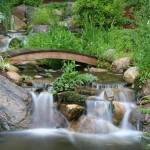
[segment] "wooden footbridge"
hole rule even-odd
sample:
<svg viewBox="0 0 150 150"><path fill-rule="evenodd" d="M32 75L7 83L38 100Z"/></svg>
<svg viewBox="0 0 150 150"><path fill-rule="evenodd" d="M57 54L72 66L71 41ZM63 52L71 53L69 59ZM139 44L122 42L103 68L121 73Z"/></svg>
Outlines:
<svg viewBox="0 0 150 150"><path fill-rule="evenodd" d="M97 57L92 56L88 55L81 54L79 53L71 52L63 50L32 50L24 49L22 50L8 51L4 53L0 53L0 55L5 56L7 55L10 63L12 64L16 64L21 62L37 60L46 59L59 59L68 60L72 60L83 63L88 64L95 66L97 66Z"/></svg>

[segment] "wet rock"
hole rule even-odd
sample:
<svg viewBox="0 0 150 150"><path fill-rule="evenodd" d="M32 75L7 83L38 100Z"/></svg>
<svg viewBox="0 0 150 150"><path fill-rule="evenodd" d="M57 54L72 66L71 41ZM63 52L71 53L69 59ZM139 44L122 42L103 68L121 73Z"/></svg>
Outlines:
<svg viewBox="0 0 150 150"><path fill-rule="evenodd" d="M150 132L150 103L149 103L147 104L146 104L142 106L141 106L140 110L141 108L141 114L140 118L141 126L141 130L145 132Z"/></svg>
<svg viewBox="0 0 150 150"><path fill-rule="evenodd" d="M120 58L113 61L112 65L114 69L115 72L118 73L122 73L129 68L129 67L131 63L131 59L128 57L122 57L124 58Z"/></svg>
<svg viewBox="0 0 150 150"><path fill-rule="evenodd" d="M72 104L78 104L84 106L85 106L85 98L77 93L72 91L68 91L64 92L58 93L58 99L59 103Z"/></svg>
<svg viewBox="0 0 150 150"><path fill-rule="evenodd" d="M83 113L83 112L85 109L85 108L77 104L66 104L68 105L64 104L61 104L60 106L60 110L63 115L70 121L74 119L78 119Z"/></svg>
<svg viewBox="0 0 150 150"><path fill-rule="evenodd" d="M112 104L112 116L113 122L115 125L119 125L121 121L123 118L125 112L125 108L124 105L116 101L113 101Z"/></svg>
<svg viewBox="0 0 150 150"><path fill-rule="evenodd" d="M8 125L10 128L11 129L15 129L28 128L30 124L31 110L32 99L30 94L26 90L21 87L17 86L17 85L10 81L6 78L0 75L0 120L2 121L0 125L1 126L5 125L6 130L10 129L6 126Z"/></svg>
<svg viewBox="0 0 150 150"><path fill-rule="evenodd" d="M20 31L27 28L27 24L25 23L17 17L13 15L12 18L13 18L14 26L13 28L17 31Z"/></svg>
<svg viewBox="0 0 150 150"><path fill-rule="evenodd" d="M21 20L23 21L26 17L26 11L27 7L24 5L19 5L21 6L17 6L12 9L12 14L17 17Z"/></svg>
<svg viewBox="0 0 150 150"><path fill-rule="evenodd" d="M22 77L17 73L16 72L8 71L7 73L6 71L6 76L12 81L17 84L20 85L22 81Z"/></svg>
<svg viewBox="0 0 150 150"><path fill-rule="evenodd" d="M0 47L2 48L6 46L8 42L8 37L5 36L0 34Z"/></svg>
<svg viewBox="0 0 150 150"><path fill-rule="evenodd" d="M33 27L32 32L35 33L47 33L48 31L48 26L46 25L37 25Z"/></svg>
<svg viewBox="0 0 150 150"><path fill-rule="evenodd" d="M34 78L39 79L43 78L43 76L39 75L35 75Z"/></svg>
<svg viewBox="0 0 150 150"><path fill-rule="evenodd" d="M148 79L146 84L143 88L140 94L142 96L146 96L150 95L150 79Z"/></svg>
<svg viewBox="0 0 150 150"><path fill-rule="evenodd" d="M108 72L108 70L106 69L100 68L96 68L92 67L88 70L89 69L85 69L85 71L94 72Z"/></svg>
<svg viewBox="0 0 150 150"><path fill-rule="evenodd" d="M55 110L53 114L53 121L56 128L64 128L68 127L68 123L69 124L67 119L66 119L64 115L59 112Z"/></svg>
<svg viewBox="0 0 150 150"><path fill-rule="evenodd" d="M132 110L130 114L129 121L135 128L136 126L137 128L138 124L140 124L141 117L141 113L139 109L140 108L136 108Z"/></svg>
<svg viewBox="0 0 150 150"><path fill-rule="evenodd" d="M133 84L135 80L136 79L137 79L139 75L139 71L137 67L132 67L130 68L124 72L124 78L127 83L132 83Z"/></svg>
<svg viewBox="0 0 150 150"><path fill-rule="evenodd" d="M114 99L114 91L113 93L112 89L106 89L105 92L105 98L110 101L113 101Z"/></svg>
<svg viewBox="0 0 150 150"><path fill-rule="evenodd" d="M72 122L68 128L70 130L76 132L91 134L105 134L113 132L118 130L119 129L112 124L111 123L104 120L99 119L93 116L81 116L79 120L76 122Z"/></svg>

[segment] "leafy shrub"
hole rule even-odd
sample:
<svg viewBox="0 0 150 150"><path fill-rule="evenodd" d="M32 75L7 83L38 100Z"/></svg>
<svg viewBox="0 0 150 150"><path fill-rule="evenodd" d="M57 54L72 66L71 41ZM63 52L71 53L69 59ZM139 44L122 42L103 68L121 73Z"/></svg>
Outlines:
<svg viewBox="0 0 150 150"><path fill-rule="evenodd" d="M25 47L29 48L46 49L58 49L71 51L78 52L83 52L83 40L81 39L79 39L72 33L71 32L59 27L54 26L56 27L50 27L50 32L46 33L33 33L28 36L28 41L26 46Z"/></svg>
<svg viewBox="0 0 150 150"><path fill-rule="evenodd" d="M113 0L114 1L106 0L77 0L75 4L75 6L74 13L75 13L74 17L78 25L84 26L84 22L88 21L92 19L92 22L97 26L103 26L106 28L111 26L112 25L122 25L124 22L123 14L124 6L122 2L123 1Z"/></svg>
<svg viewBox="0 0 150 150"><path fill-rule="evenodd" d="M75 64L75 61L70 62L72 63L66 62L64 62L64 64L62 68L63 69L62 73L63 72L61 76L57 78L56 79L54 82L52 90L52 92L56 94L56 93L65 91L69 91L70 89L70 91L75 90L76 87L85 83L90 82L97 80L97 78L91 74L81 74L77 71L75 69L78 65Z"/></svg>
<svg viewBox="0 0 150 150"><path fill-rule="evenodd" d="M150 66L149 68L150 60L150 41L149 43L150 39L150 25L145 23L144 21L143 26L141 23L140 29L139 27L136 31L136 34L134 36L135 47L134 56L134 60L137 67L138 65L138 67L140 71L140 78L141 84L145 84L146 80L150 78Z"/></svg>
<svg viewBox="0 0 150 150"><path fill-rule="evenodd" d="M112 27L108 30L107 31L102 28L100 29L98 29L94 27L90 28L92 29L87 29L83 32L83 36L82 38L86 40L86 45L84 49L90 54L93 55L97 56L101 58L105 58L109 56L106 55L107 50L110 49L115 49L116 52L113 55L111 59L117 58L121 56L127 55L131 55L133 53L134 47L134 43L131 35L136 31L132 30L124 29L119 29Z"/></svg>
<svg viewBox="0 0 150 150"><path fill-rule="evenodd" d="M49 23L49 13L47 9L38 9L38 10L33 12L32 16L33 20L33 24L36 25L50 24Z"/></svg>

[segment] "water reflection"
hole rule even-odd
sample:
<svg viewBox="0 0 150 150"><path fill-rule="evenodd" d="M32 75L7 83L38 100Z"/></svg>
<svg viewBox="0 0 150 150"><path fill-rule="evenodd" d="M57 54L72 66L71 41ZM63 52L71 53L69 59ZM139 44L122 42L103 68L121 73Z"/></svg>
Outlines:
<svg viewBox="0 0 150 150"><path fill-rule="evenodd" d="M106 135L101 135L73 133L63 129L34 129L30 130L19 131L5 132L1 132L0 135L0 150L52 150L102 150L145 150L140 142L140 137L143 135L139 132L133 131L124 131Z"/></svg>

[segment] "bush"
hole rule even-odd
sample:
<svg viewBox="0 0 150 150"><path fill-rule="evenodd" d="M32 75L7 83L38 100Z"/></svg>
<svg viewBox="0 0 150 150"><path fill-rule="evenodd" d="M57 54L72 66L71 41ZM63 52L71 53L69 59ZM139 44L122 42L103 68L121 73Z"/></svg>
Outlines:
<svg viewBox="0 0 150 150"><path fill-rule="evenodd" d="M78 52L83 52L83 41L82 39L78 39L74 34L69 31L66 30L62 28L58 27L54 26L56 27L51 27L49 32L47 33L31 33L28 37L28 41L26 46L25 46L26 48L49 49L58 49L71 51Z"/></svg>
<svg viewBox="0 0 150 150"><path fill-rule="evenodd" d="M114 49L115 51L115 52L112 57L112 60L121 56L132 55L132 54L134 50L134 43L131 35L136 31L132 30L124 29L119 29L112 27L108 30L106 31L104 28L98 29L94 27L93 27L91 28L87 28L83 33L83 34L82 38L86 40L86 45L84 49L90 54L93 55L103 58L108 57L105 52L109 49Z"/></svg>
<svg viewBox="0 0 150 150"><path fill-rule="evenodd" d="M70 64L68 60L68 62L64 62L64 64L62 68L62 72L63 72L61 76L55 79L54 83L53 84L52 92L55 94L59 92L70 91L76 90L75 89L76 87L89 82L92 82L98 79L95 76L91 74L81 74L77 71L75 69L78 65L75 64L75 61L72 61Z"/></svg>
<svg viewBox="0 0 150 150"><path fill-rule="evenodd" d="M40 9L39 9L33 12L32 16L33 20L33 24L36 25L44 25L56 22L57 19L58 21L58 17L52 12L53 11L46 8L42 8Z"/></svg>
<svg viewBox="0 0 150 150"><path fill-rule="evenodd" d="M138 65L138 67L140 71L140 81L142 85L145 84L146 80L149 79L150 79L150 66L149 68L150 60L150 33L149 35L150 31L150 25L145 23L144 21L143 25L141 24L140 28L138 28L135 35L134 36L135 47L134 56L134 60L137 67Z"/></svg>
<svg viewBox="0 0 150 150"><path fill-rule="evenodd" d="M75 8L74 11L75 15L74 16L76 22L80 27L80 25L83 26L85 25L83 24L91 19L95 26L102 26L106 28L110 27L111 25L115 25L119 26L123 24L124 24L124 19L123 15L124 7L125 7L123 2L116 0L111 1L109 0L77 0L75 4Z"/></svg>

